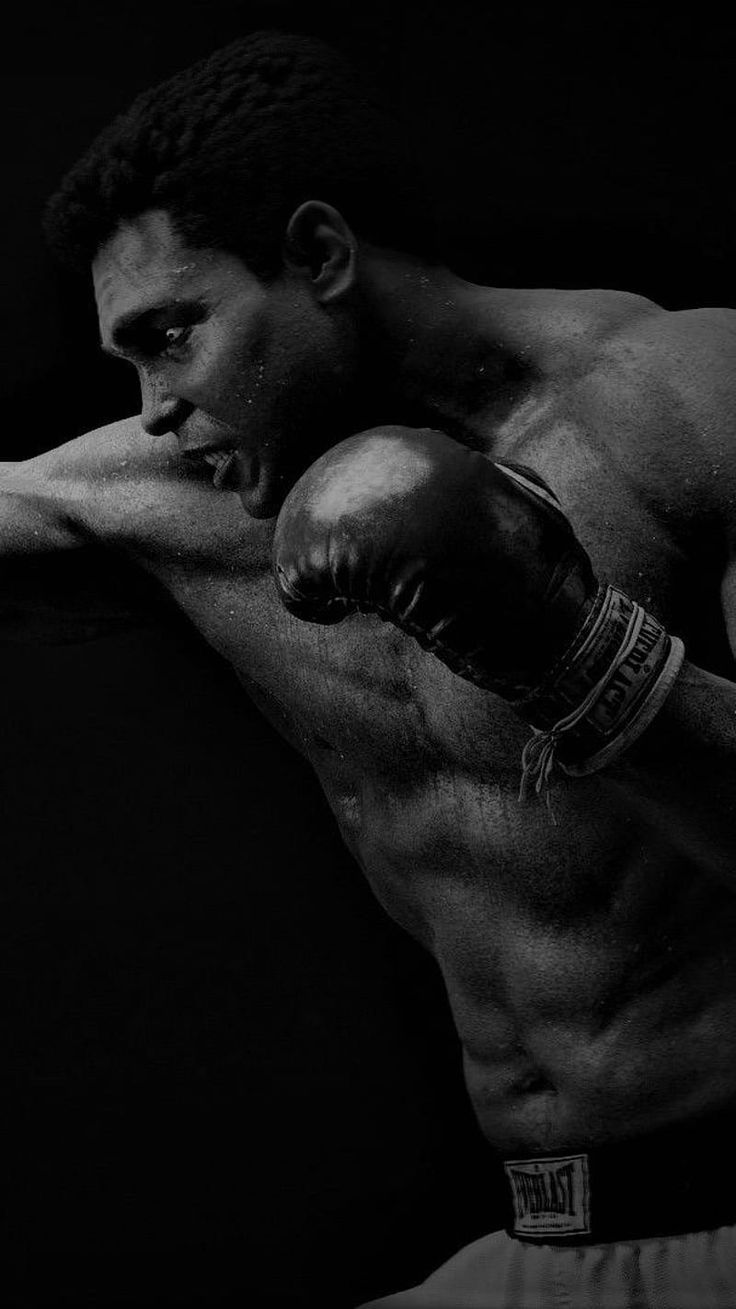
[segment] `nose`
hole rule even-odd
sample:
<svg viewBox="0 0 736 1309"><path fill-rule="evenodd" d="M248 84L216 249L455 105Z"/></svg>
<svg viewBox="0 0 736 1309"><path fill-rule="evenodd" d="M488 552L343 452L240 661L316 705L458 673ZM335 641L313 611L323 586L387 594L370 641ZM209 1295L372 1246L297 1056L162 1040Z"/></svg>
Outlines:
<svg viewBox="0 0 736 1309"><path fill-rule="evenodd" d="M141 395L142 403L141 424L145 432L152 436L160 436L174 430L180 425L191 407L178 397L171 394L159 381L141 377Z"/></svg>

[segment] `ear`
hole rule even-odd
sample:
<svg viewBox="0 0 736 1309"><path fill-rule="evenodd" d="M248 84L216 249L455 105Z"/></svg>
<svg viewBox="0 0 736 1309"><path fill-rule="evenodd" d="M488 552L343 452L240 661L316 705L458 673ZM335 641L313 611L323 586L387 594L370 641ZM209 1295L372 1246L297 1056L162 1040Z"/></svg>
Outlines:
<svg viewBox="0 0 736 1309"><path fill-rule="evenodd" d="M285 266L295 272L308 277L315 295L324 304L347 293L355 283L357 268L357 239L339 212L328 204L313 199L302 203L293 213L287 226L283 254Z"/></svg>

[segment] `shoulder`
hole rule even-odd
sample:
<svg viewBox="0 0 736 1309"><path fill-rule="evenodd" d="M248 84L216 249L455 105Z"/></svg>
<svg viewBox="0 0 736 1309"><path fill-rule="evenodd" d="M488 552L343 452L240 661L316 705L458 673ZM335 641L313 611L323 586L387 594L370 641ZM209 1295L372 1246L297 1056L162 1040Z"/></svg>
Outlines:
<svg viewBox="0 0 736 1309"><path fill-rule="evenodd" d="M736 527L736 310L728 308L703 308L672 312L654 306L623 324L605 340L590 378L592 389L602 398L622 436L622 452L646 460L653 475L661 479L662 490L669 486L678 501L686 488L691 510L700 507L708 517L715 513L731 527Z"/></svg>
<svg viewBox="0 0 736 1309"><path fill-rule="evenodd" d="M732 519L736 502L736 311L726 308L706 308L671 312L642 297L613 292L580 292L579 347L575 335L560 369L559 403L553 415L575 425L581 445L617 472L633 494L687 516L707 520L722 512Z"/></svg>
<svg viewBox="0 0 736 1309"><path fill-rule="evenodd" d="M544 376L552 382L551 389L564 406L565 400L590 418L603 411L620 424L629 420L642 436L647 428L667 435L677 443L678 433L694 428L689 434L705 447L715 422L733 423L736 388L736 310L726 307L668 311L647 298L631 292L596 290L534 293L533 305L540 323L540 356Z"/></svg>
<svg viewBox="0 0 736 1309"><path fill-rule="evenodd" d="M521 439L551 450L571 442L590 459L595 457L623 468L648 468L653 476L675 482L697 471L697 464L728 462L736 472L736 309L708 308L671 312L641 296L626 292L591 290L547 294L548 306L541 305L540 318L553 324L553 330L544 329L542 404L538 404L539 419Z"/></svg>
<svg viewBox="0 0 736 1309"><path fill-rule="evenodd" d="M669 312L645 298L624 293L589 291L560 294L563 313L538 417L508 449L498 451L533 467L553 486L571 518L592 542L610 530L612 550L617 523L625 521L630 535L640 523L642 539L663 533L691 552L694 542L736 537L736 312L725 307Z"/></svg>
<svg viewBox="0 0 736 1309"><path fill-rule="evenodd" d="M690 392L696 402L708 385L716 381L732 392L736 387L734 360L736 352L736 309L728 307L705 307L674 311L667 310L648 298L632 292L596 290L551 292L541 301L542 315L558 328L556 332L544 329L552 344L558 347L556 359L572 351L573 359L582 361L597 372L606 366L624 368L632 381L638 374L644 382L656 375L666 376L683 395Z"/></svg>
<svg viewBox="0 0 736 1309"><path fill-rule="evenodd" d="M652 304L649 309L636 315L608 337L606 345L611 359L627 366L633 375L667 380L681 400L700 413L709 404L732 400L736 391L736 310L729 308L702 308L668 312Z"/></svg>

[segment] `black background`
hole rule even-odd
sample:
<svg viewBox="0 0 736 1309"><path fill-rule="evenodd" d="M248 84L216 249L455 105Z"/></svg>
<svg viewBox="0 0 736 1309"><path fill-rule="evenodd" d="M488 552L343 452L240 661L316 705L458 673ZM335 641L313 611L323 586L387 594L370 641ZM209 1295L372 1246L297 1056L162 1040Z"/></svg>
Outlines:
<svg viewBox="0 0 736 1309"><path fill-rule="evenodd" d="M434 967L379 911L338 841L314 781L251 710L225 668L185 629L165 622L81 646L2 648L3 707L1 904L4 1079L0 1301L14 1304L348 1306L418 1280L459 1245L493 1226L497 1212L485 1151L462 1094L459 1057ZM97 353L91 296L50 265L38 224L43 201L95 132L139 90L248 30L277 25L327 37L351 56L392 104L432 181L449 259L465 275L497 285L613 286L647 294L669 308L733 303L733 30L726 14L659 15L650 7L479 5L253 3L80 3L17 14L4 35L2 56L3 230L0 265L5 327L0 368L3 459L20 459L137 408L134 380Z"/></svg>

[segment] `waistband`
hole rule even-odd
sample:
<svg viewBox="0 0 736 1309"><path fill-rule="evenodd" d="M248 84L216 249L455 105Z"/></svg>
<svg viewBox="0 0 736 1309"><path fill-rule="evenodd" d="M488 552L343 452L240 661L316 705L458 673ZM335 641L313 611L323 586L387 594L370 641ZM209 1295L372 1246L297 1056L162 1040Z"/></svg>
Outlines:
<svg viewBox="0 0 736 1309"><path fill-rule="evenodd" d="M518 1157L501 1161L505 1198L504 1225L508 1234L522 1241L547 1244L574 1245L672 1235L715 1228L736 1222L736 1107L732 1107L647 1135L609 1144L594 1149L561 1151L553 1155Z"/></svg>

